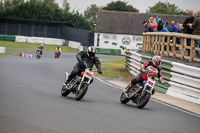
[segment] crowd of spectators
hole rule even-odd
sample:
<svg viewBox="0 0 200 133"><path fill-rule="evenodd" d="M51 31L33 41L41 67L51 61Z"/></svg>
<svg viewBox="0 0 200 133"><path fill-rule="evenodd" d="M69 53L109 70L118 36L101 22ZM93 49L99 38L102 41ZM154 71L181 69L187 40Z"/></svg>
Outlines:
<svg viewBox="0 0 200 133"><path fill-rule="evenodd" d="M162 20L161 17L157 16L156 18L152 17L149 18L148 21L147 21L143 23L145 27L145 32L172 32L179 33L190 34L199 35L200 37L200 12L199 10L196 17L194 17L192 9L188 11L188 16L183 23L184 24L178 23L176 23L175 20L171 21L171 25L169 25L169 21L167 20ZM195 47L196 47L200 48L200 40L195 40ZM200 59L200 51L196 50L196 57ZM187 46L191 46L191 39L187 39ZM178 38L176 38L176 43L179 44L180 44L180 39ZM187 49L188 53L187 51L188 56L190 56L190 51L191 50Z"/></svg>

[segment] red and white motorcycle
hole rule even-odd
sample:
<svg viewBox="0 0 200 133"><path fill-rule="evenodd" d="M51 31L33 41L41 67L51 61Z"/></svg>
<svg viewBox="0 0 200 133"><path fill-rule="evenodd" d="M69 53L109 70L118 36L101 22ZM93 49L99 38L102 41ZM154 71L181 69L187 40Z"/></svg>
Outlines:
<svg viewBox="0 0 200 133"><path fill-rule="evenodd" d="M75 94L75 99L78 101L82 99L86 93L88 89L88 88L91 83L93 79L93 77L94 71L93 71L89 68L88 68L86 64L86 68L87 67L81 74L74 77L67 85L63 84L63 86L61 90L61 94L62 96L66 96L70 93L73 92L71 93ZM68 77L68 74L66 71L66 81Z"/></svg>
<svg viewBox="0 0 200 133"><path fill-rule="evenodd" d="M145 71L143 68L142 71L146 73L148 77L147 80L145 80L141 83L136 84L135 86L128 90L130 91L127 94L125 91L129 85L125 88L121 95L120 100L121 103L125 104L129 102L130 100L134 103L135 103L138 108L140 109L144 107L148 102L150 99L151 95L153 95L155 91L154 87L156 83L155 77L157 76L158 70L152 67L153 66L148 66Z"/></svg>

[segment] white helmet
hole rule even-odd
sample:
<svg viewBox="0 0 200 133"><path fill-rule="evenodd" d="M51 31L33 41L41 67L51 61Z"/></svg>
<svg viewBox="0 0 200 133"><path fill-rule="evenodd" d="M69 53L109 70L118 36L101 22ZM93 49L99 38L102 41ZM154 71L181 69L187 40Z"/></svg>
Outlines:
<svg viewBox="0 0 200 133"><path fill-rule="evenodd" d="M161 57L156 55L152 58L152 62L154 66L158 67L159 66L161 61Z"/></svg>
<svg viewBox="0 0 200 133"><path fill-rule="evenodd" d="M96 51L95 47L91 46L90 47L89 46L87 50L88 54L88 55L90 58L95 56L96 52Z"/></svg>

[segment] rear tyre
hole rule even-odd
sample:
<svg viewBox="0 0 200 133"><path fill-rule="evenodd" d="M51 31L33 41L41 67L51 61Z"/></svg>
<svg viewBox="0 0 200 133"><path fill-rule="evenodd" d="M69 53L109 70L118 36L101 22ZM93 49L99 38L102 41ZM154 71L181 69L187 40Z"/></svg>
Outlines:
<svg viewBox="0 0 200 133"><path fill-rule="evenodd" d="M40 59L40 56L36 55L36 58L39 59Z"/></svg>
<svg viewBox="0 0 200 133"><path fill-rule="evenodd" d="M147 104L150 99L151 95L148 93L146 93L142 98L138 99L136 106L137 104L137 108L141 109Z"/></svg>
<svg viewBox="0 0 200 133"><path fill-rule="evenodd" d="M88 89L88 84L83 84L78 92L78 89L75 94L75 99L78 101L82 99L86 93Z"/></svg>
<svg viewBox="0 0 200 133"><path fill-rule="evenodd" d="M67 86L63 85L61 90L61 94L62 96L66 96L71 92L65 87Z"/></svg>
<svg viewBox="0 0 200 133"><path fill-rule="evenodd" d="M125 92L122 92L120 99L120 102L123 104L125 104L129 102L130 100L130 98L127 98Z"/></svg>

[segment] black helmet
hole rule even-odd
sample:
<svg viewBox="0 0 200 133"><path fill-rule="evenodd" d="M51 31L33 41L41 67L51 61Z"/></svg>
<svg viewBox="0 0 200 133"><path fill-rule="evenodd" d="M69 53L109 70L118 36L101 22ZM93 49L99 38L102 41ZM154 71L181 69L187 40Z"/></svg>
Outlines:
<svg viewBox="0 0 200 133"><path fill-rule="evenodd" d="M96 53L96 51L95 47L91 46L87 48L89 49L87 50L89 58L90 57L94 57Z"/></svg>

